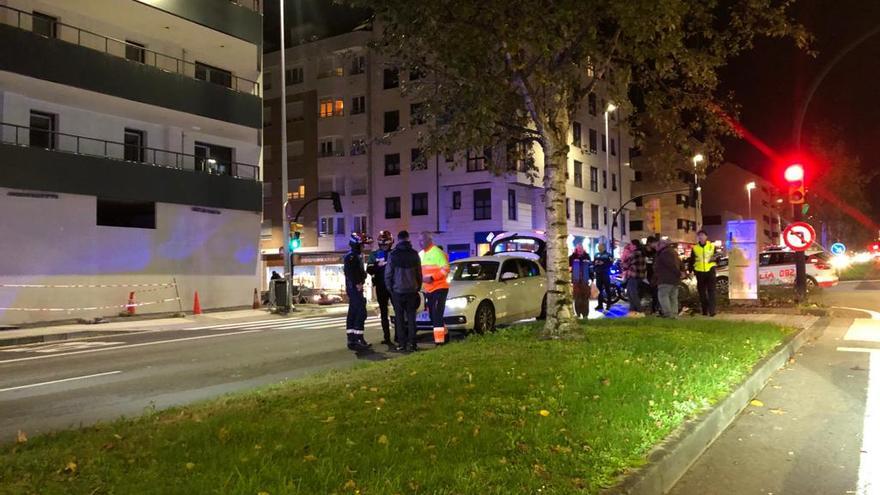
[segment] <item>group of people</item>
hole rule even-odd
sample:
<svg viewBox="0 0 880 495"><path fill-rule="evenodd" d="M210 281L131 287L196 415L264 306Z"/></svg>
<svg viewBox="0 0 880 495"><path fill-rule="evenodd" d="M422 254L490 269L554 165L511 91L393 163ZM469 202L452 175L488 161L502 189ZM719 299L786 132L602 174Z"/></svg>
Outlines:
<svg viewBox="0 0 880 495"><path fill-rule="evenodd" d="M637 238L625 245L621 254L620 267L631 314L635 316L652 313L668 318L676 318L679 312L679 285L686 272L695 273L702 315L714 317L716 313L715 279L716 253L714 244L709 242L707 233L701 229L697 234L697 243L693 245L689 258L683 262L678 253L678 246L656 235L648 237L644 246ZM575 313L580 318L588 317L590 296L592 291L591 282L595 279L597 294L597 311L611 309L610 294L611 289L610 270L614 262L613 256L607 251L604 244L598 244L596 254L592 260L582 245L578 244L569 259L572 277ZM651 292L651 307L642 308L642 292L647 288Z"/></svg>
<svg viewBox="0 0 880 495"><path fill-rule="evenodd" d="M424 231L419 238L421 251L417 252L412 245L409 232L404 230L398 233L396 246L391 232L382 230L377 237L378 249L370 253L366 264L363 258L364 245L372 243L372 239L360 233L353 233L349 240L350 251L343 257L343 266L349 305L346 324L347 346L352 351L368 351L372 346L364 338L364 328L367 317L366 299L364 289L367 276L371 276L378 303L383 334L383 343L396 352L412 352L418 350L416 336L416 314L421 302L420 292L425 292L425 305L433 326L435 344L444 344L449 335L443 320L448 287L449 262L446 253L433 243L432 234ZM389 314L389 302L394 309L395 331L392 338Z"/></svg>

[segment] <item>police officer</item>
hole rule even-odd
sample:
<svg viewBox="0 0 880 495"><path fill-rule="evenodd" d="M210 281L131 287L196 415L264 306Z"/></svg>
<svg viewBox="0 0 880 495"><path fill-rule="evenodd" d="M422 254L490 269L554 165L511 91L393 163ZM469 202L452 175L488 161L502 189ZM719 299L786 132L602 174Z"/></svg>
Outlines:
<svg viewBox="0 0 880 495"><path fill-rule="evenodd" d="M364 295L364 285L366 281L367 274L365 270L362 253L364 245L373 241L361 233L352 233L349 239L350 251L343 257L343 264L347 295L349 299L349 304L346 323L347 345L350 350L357 351L366 351L372 346L364 340L364 327L367 316L366 299Z"/></svg>
<svg viewBox="0 0 880 495"><path fill-rule="evenodd" d="M610 270L614 262L613 256L607 252L604 243L597 244L597 251L593 260L593 270L595 277L597 289L599 293L597 311L603 311L603 303L606 309L610 309L612 303L609 300L611 287L610 276Z"/></svg>
<svg viewBox="0 0 880 495"><path fill-rule="evenodd" d="M708 241L708 235L703 229L697 232L697 244L694 244L688 262L689 270L695 274L697 282L697 288L700 300L702 314L712 317L716 316L716 297L715 293L716 285L716 278L715 245Z"/></svg>
<svg viewBox="0 0 880 495"><path fill-rule="evenodd" d="M378 249L370 254L367 264L367 273L372 276L372 282L376 291L376 295L379 307L380 319L384 338L381 344L392 346L399 341L399 337L395 328L395 337L393 343L390 336L389 305L391 296L386 286L384 274L390 255L393 242L393 236L388 230L383 230L378 233L377 239Z"/></svg>

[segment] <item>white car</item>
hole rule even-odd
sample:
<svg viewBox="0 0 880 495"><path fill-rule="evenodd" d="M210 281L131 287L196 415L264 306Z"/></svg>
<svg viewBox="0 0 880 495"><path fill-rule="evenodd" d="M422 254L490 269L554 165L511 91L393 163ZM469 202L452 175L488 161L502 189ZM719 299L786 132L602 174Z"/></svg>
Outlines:
<svg viewBox="0 0 880 495"><path fill-rule="evenodd" d="M794 285L796 270L794 252L783 250L772 250L761 253L759 259L759 286L778 285L776 286ZM821 251L815 251L806 254L806 264L807 288L821 287L826 288L836 286L839 281L838 276L829 262L828 255ZM729 285L728 274L727 257L718 260L716 271L718 289L723 292L727 292Z"/></svg>
<svg viewBox="0 0 880 495"><path fill-rule="evenodd" d="M546 312L546 276L538 261L511 253L505 256L494 256L472 257L457 260L450 265L450 286L444 314L444 322L449 330L482 332L492 331L500 324L509 324L523 319L542 318ZM432 328L427 311L421 310L417 316L417 324L420 329Z"/></svg>

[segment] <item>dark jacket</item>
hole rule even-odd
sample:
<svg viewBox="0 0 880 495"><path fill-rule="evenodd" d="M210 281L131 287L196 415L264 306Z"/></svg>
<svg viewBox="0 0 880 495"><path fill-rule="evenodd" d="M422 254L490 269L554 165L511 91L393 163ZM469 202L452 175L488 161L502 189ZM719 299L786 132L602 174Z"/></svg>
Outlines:
<svg viewBox="0 0 880 495"><path fill-rule="evenodd" d="M422 286L422 275L420 258L417 251L415 251L409 241L401 241L394 248L390 254L388 263L385 267L384 274L384 280L385 286L390 293L404 294L405 293L416 293L420 291Z"/></svg>
<svg viewBox="0 0 880 495"><path fill-rule="evenodd" d="M607 251L603 252L597 252L593 259L593 271L597 274L607 275L611 268L614 263L614 259L612 255Z"/></svg>
<svg viewBox="0 0 880 495"><path fill-rule="evenodd" d="M652 283L659 285L677 285L681 279L681 260L674 246L663 241L660 241L657 246L657 255L656 253L653 269L653 278Z"/></svg>
<svg viewBox="0 0 880 495"><path fill-rule="evenodd" d="M365 283L367 276L364 266L362 254L360 251L351 250L343 257L343 266L346 285L346 290L356 290L356 285L362 285Z"/></svg>
<svg viewBox="0 0 880 495"><path fill-rule="evenodd" d="M372 282L374 287L378 290L387 290L385 285L384 274L390 254L390 250L379 249L371 253L367 262L366 272L372 276ZM382 266L378 265L380 261L385 261L386 265Z"/></svg>
<svg viewBox="0 0 880 495"><path fill-rule="evenodd" d="M569 265L571 269L572 277L572 281L574 284L583 283L589 284L592 277L592 266L591 259L588 253L585 251L579 257L575 250L569 258Z"/></svg>

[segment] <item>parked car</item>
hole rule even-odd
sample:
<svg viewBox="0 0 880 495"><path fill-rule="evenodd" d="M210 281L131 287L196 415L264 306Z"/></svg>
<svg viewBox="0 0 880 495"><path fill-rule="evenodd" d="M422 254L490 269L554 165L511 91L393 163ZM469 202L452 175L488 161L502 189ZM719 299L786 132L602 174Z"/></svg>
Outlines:
<svg viewBox="0 0 880 495"><path fill-rule="evenodd" d="M796 272L794 252L783 250L763 251L759 257L759 286L794 286ZM821 251L813 251L806 254L806 264L807 286L808 290L817 287L832 287L838 284L839 278L829 261L828 255ZM723 257L718 260L716 269L718 290L727 294L729 284L728 257Z"/></svg>
<svg viewBox="0 0 880 495"><path fill-rule="evenodd" d="M449 330L482 333L493 331L497 325L509 324L523 319L534 318L543 318L546 313L546 277L543 269L536 260L512 253L504 257L485 256L460 259L450 265L450 287L443 320ZM427 311L421 310L416 317L419 329L432 328Z"/></svg>

